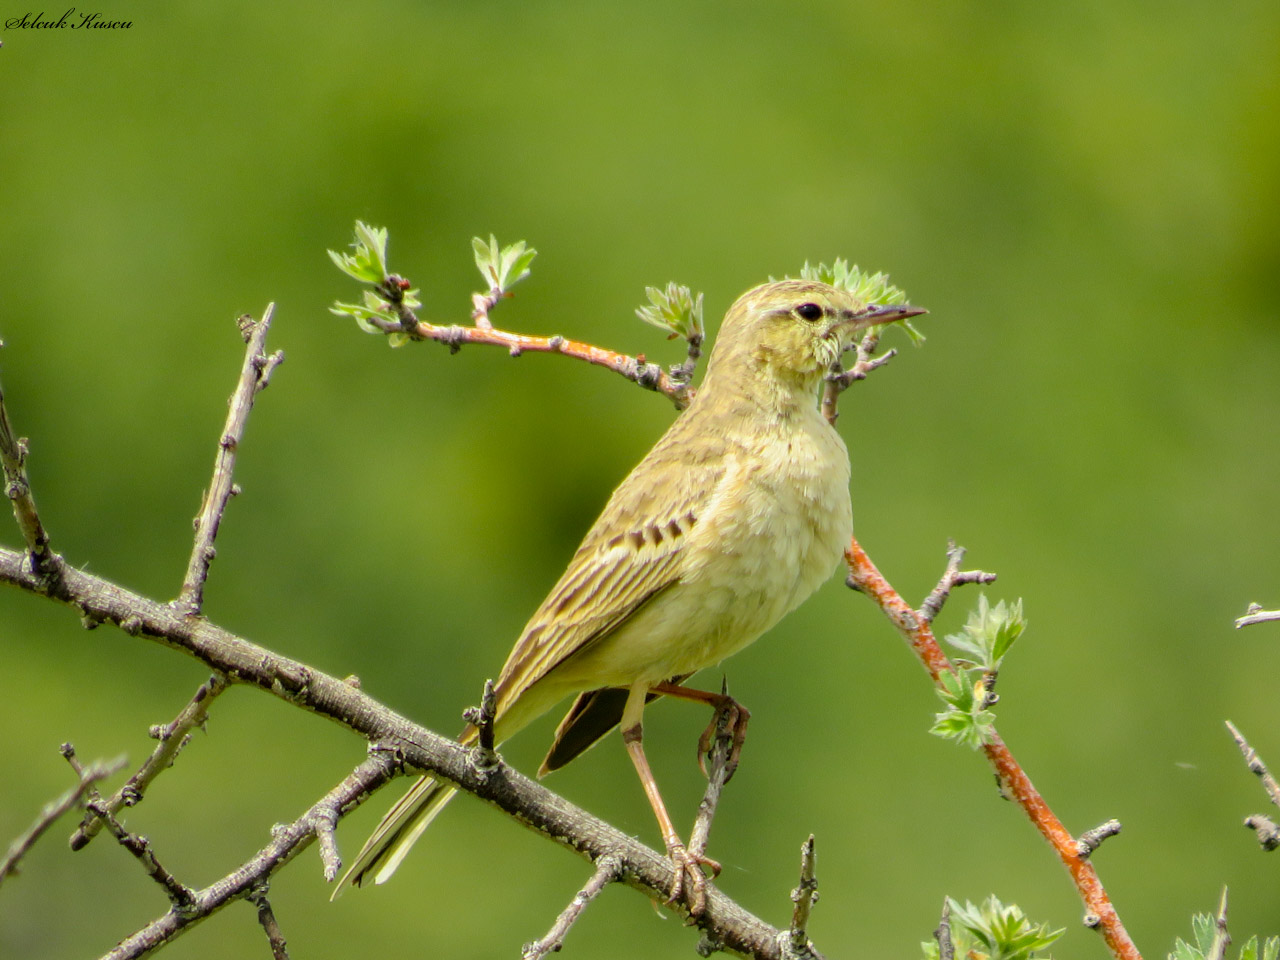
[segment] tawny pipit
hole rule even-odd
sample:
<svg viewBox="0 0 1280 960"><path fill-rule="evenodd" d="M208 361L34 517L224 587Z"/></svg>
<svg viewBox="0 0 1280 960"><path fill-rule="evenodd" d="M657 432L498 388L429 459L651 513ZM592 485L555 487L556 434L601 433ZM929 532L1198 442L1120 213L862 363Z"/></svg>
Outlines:
<svg viewBox="0 0 1280 960"><path fill-rule="evenodd" d="M657 790L641 745L642 715L647 699L664 693L719 705L725 698L679 686L686 678L747 646L829 578L852 534L848 452L841 438L819 413L816 394L824 374L859 332L869 326L924 313L917 307L868 304L837 288L811 281L788 280L761 285L742 296L727 313L711 354L705 380L688 408L618 487L558 581L526 626L497 679L495 737L502 742L572 693L579 696L560 726L540 774L566 764L620 723L624 740L654 810L676 872L673 900L688 884L695 912L703 901L704 875L675 831ZM358 885L370 874L379 884L389 877L456 788L424 775L382 820L344 879ZM460 740L471 743L477 731L469 725Z"/></svg>

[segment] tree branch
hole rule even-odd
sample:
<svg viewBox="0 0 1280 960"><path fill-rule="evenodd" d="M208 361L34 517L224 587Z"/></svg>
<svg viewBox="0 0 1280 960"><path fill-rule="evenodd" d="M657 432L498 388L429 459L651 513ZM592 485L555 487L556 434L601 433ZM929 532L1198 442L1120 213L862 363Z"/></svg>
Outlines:
<svg viewBox="0 0 1280 960"><path fill-rule="evenodd" d="M484 774L471 762L471 750L407 720L343 681L243 639L202 618L188 618L171 606L145 598L110 582L67 566L56 584L32 574L20 552L0 548L0 581L72 606L95 620L114 623L130 634L172 647L225 674L233 682L254 686L296 706L338 722L404 760L409 766L430 772L489 802L519 821L594 862L611 854L624 864L623 881L673 912L688 916L684 903L666 904L675 877L669 859L506 766ZM746 911L714 887L708 887L707 908L695 924L727 950L744 956L778 958L778 930ZM194 893L197 913L212 898L227 895L218 884ZM246 868L218 883L233 886L238 897L248 888L238 879ZM187 925L168 915L155 923L168 928ZM308 837L318 829L308 821ZM136 955L111 953L112 958Z"/></svg>
<svg viewBox="0 0 1280 960"><path fill-rule="evenodd" d="M226 876L202 890L188 891L189 897L181 908L176 903L164 914L118 944L104 955L102 960L133 960L144 956L173 940L216 912L240 899L251 899L264 888L270 877L310 845L323 819L353 809L373 790L390 780L398 770L394 760L389 755L377 754L365 760L346 778L302 816L291 824L272 830L272 840L247 862Z"/></svg>
<svg viewBox="0 0 1280 960"><path fill-rule="evenodd" d="M545 337L516 334L495 328L488 319L487 308L481 313L479 303L473 316L477 321L474 326L436 325L420 320L412 310L404 304L404 292L409 286L408 281L393 275L375 289L395 308L399 322L384 320L376 316L367 318L367 322L386 333L401 333L413 340L431 340L447 345L454 354L465 344L480 344L505 347L513 358L527 352L556 353L610 369L628 380L667 396L679 409L686 408L694 391L687 381L670 376L660 365L646 362L643 356L635 357L557 335Z"/></svg>
<svg viewBox="0 0 1280 960"><path fill-rule="evenodd" d="M1080 847L1039 793L993 727L988 741L982 748L995 772L1003 797L1017 803L1053 848L1068 871L1086 908L1085 925L1098 929L1117 960L1140 960L1140 954L1124 927L1102 884L1092 863L1080 854ZM845 555L849 570L849 585L872 598L902 635L937 685L943 672L955 673L954 668L932 634L928 613L912 609L886 580L854 537ZM949 552L948 571L960 562L954 549Z"/></svg>
<svg viewBox="0 0 1280 960"><path fill-rule="evenodd" d="M272 371L285 359L282 351L266 356L264 345L276 306L268 305L260 322L247 315L237 321L247 346L239 381L230 399L227 420L219 441L211 483L195 522L194 546L182 588L176 603L178 608L189 615L197 615L202 607L204 585L215 553L214 541L229 498L237 491L231 482L238 448L243 438L256 393L267 387Z"/></svg>
<svg viewBox="0 0 1280 960"><path fill-rule="evenodd" d="M112 816L125 806L132 807L141 801L146 790L158 775L172 765L178 754L189 741L191 729L204 724L210 704L228 685L226 676L218 672L205 682L175 719L167 725L153 727L150 733L159 742L150 756L133 776L101 807ZM101 829L103 821L97 814L90 811L70 839L71 850L80 850L91 841Z"/></svg>
<svg viewBox="0 0 1280 960"><path fill-rule="evenodd" d="M122 756L108 762L100 761L76 770L78 777L77 785L43 807L32 826L12 842L4 858L0 863L0 886L11 875L17 875L19 862L41 837L60 817L81 803L97 782L113 774L124 767L126 759Z"/></svg>
<svg viewBox="0 0 1280 960"><path fill-rule="evenodd" d="M38 573L51 574L56 572L58 558L49 548L49 537L42 524L36 507L25 468L27 449L26 439L15 438L2 388L0 390L0 462L5 480L5 494L11 500L13 511L27 549L32 568Z"/></svg>
<svg viewBox="0 0 1280 960"><path fill-rule="evenodd" d="M613 856L606 856L598 862L594 874L557 918L549 932L544 938L526 945L522 952L522 960L538 960L561 949L565 936L588 905L604 887L618 879L622 870L622 864Z"/></svg>

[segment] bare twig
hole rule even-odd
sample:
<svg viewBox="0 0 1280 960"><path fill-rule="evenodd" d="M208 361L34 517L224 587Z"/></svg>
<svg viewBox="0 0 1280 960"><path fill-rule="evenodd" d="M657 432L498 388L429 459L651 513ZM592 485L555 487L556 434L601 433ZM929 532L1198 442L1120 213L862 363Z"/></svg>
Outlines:
<svg viewBox="0 0 1280 960"><path fill-rule="evenodd" d="M1280 620L1280 610L1266 610L1256 603L1251 603L1248 607L1245 615L1235 620L1236 629L1259 623Z"/></svg>
<svg viewBox="0 0 1280 960"><path fill-rule="evenodd" d="M605 856L597 862L595 873L559 915L546 936L524 946L521 960L538 960L561 949L564 938L587 906L605 886L619 879L622 871L622 864L615 856Z"/></svg>
<svg viewBox="0 0 1280 960"><path fill-rule="evenodd" d="M455 353L465 344L484 344L504 347L515 358L526 352L556 353L610 369L633 382L667 396L680 410L687 406L693 395L693 387L672 377L657 364L646 362L643 357L635 357L560 336L540 337L512 333L494 328L488 320L486 308L482 321L473 311L475 326L437 325L420 320L404 303L403 295L409 282L394 276L375 289L396 309L398 322L384 320L375 315L366 318L368 323L387 333L402 333L414 340L430 340L442 343ZM481 305L472 300L478 311Z"/></svg>
<svg viewBox="0 0 1280 960"><path fill-rule="evenodd" d="M144 956L176 938L196 924L237 900L249 898L272 876L307 847L315 836L319 819L353 809L373 790L389 780L397 770L394 759L382 754L373 754L364 761L345 779L293 823L272 829L272 840L253 857L226 876L203 889L191 892L190 903L183 910L174 905L164 914L118 944L103 956L103 960L133 960Z"/></svg>
<svg viewBox="0 0 1280 960"><path fill-rule="evenodd" d="M500 762L495 750L494 724L496 717L496 692L492 678L485 681L480 705L466 708L463 714L463 719L477 728L477 742L474 750L476 770L488 772L495 769Z"/></svg>
<svg viewBox="0 0 1280 960"><path fill-rule="evenodd" d="M227 420L220 438L211 483L195 522L194 546L182 588L175 605L189 615L200 614L205 583L215 552L214 543L227 502L234 492L232 477L238 448L243 439L248 417L257 393L266 387L272 372L285 358L280 350L269 356L265 352L265 342L274 312L274 303L268 305L260 322L245 315L237 321L247 346L239 380L230 400Z"/></svg>
<svg viewBox="0 0 1280 960"><path fill-rule="evenodd" d="M470 749L408 721L346 682L233 635L205 619L187 617L169 605L153 601L68 565L55 585L31 573L22 552L0 549L0 581L59 601L99 621L115 623L139 638L156 641L184 652L239 683L254 686L296 706L332 718L373 743L386 745L408 765L432 773L498 807L520 822L593 861L612 853L624 864L623 881L666 909L687 917L686 903L666 903L675 878L671 860L504 765L483 779L473 767ZM778 958L778 930L754 916L714 887L708 887L706 909L695 921L708 940L734 953L761 958ZM249 875L261 875L258 857L218 883L195 894L197 912L204 917L228 899L246 895ZM140 949L130 944L163 942L190 924L170 914L155 921L108 955L113 960L140 955ZM279 857L282 848L276 842L259 857ZM305 824L308 839L317 831L310 817Z"/></svg>
<svg viewBox="0 0 1280 960"><path fill-rule="evenodd" d="M812 956L807 930L812 908L818 899L818 886L815 870L816 864L815 839L812 833L801 847L802 858L799 883L792 892L793 912L790 929L784 936L782 953L785 960L805 960Z"/></svg>
<svg viewBox="0 0 1280 960"><path fill-rule="evenodd" d="M126 850L136 858L150 877L163 888L175 911L185 915L194 907L194 892L179 881L159 863L147 837L127 831L99 800L90 800L87 806L104 824L106 828Z"/></svg>
<svg viewBox="0 0 1280 960"><path fill-rule="evenodd" d="M856 381L864 379L874 370L888 363L898 353L894 348L877 357L873 355L879 344L880 337L878 331L872 330L865 334L853 349L856 354L855 362L846 369L841 359L837 359L826 376L821 405L822 414L833 426L840 415L837 408L839 396Z"/></svg>
<svg viewBox="0 0 1280 960"><path fill-rule="evenodd" d="M169 725L152 727L151 735L160 742L135 774L110 798L101 805L113 816L123 807L132 807L141 801L146 790L161 772L171 766L178 754L189 741L192 730L204 724L209 706L213 699L228 686L227 678L221 674L215 674L204 683L174 720ZM71 850L78 850L87 845L100 830L104 822L91 810L70 838Z"/></svg>
<svg viewBox="0 0 1280 960"><path fill-rule="evenodd" d="M1221 897L1218 911L1215 918L1215 930L1214 939L1210 948L1205 955L1205 960L1224 960L1227 947L1232 943L1228 930L1227 922L1228 904L1228 889L1224 887Z"/></svg>
<svg viewBox="0 0 1280 960"><path fill-rule="evenodd" d="M38 574L56 573L57 557L49 548L49 537L40 520L25 469L28 441L16 437L13 431L2 388L0 390L0 466L3 470L6 496L11 500L15 518L19 526L32 568Z"/></svg>
<svg viewBox="0 0 1280 960"><path fill-rule="evenodd" d="M272 954L273 960L288 960L287 944L268 899L269 881L263 880L255 886L246 898L257 908L258 921L265 931Z"/></svg>
<svg viewBox="0 0 1280 960"><path fill-rule="evenodd" d="M1122 824L1118 819L1112 819L1082 833L1077 841L1077 854L1082 859L1088 859L1105 840L1121 832Z"/></svg>
<svg viewBox="0 0 1280 960"><path fill-rule="evenodd" d="M122 756L110 761L97 761L85 767L74 766L79 780L75 786L43 807L32 825L11 843L4 858L0 863L0 886L8 876L17 874L19 862L49 828L63 815L81 803L97 782L122 769L127 759Z"/></svg>
<svg viewBox="0 0 1280 960"><path fill-rule="evenodd" d="M966 551L952 540L948 544L947 554L948 562L943 576L921 605L920 612L926 623L932 623L949 597L951 590L958 586L973 583L989 584L997 579L997 574L980 571L960 571L959 567L963 560Z"/></svg>
<svg viewBox="0 0 1280 960"><path fill-rule="evenodd" d="M934 932L934 936L939 946L939 960L954 960L955 949L951 934L951 901L950 897L945 897L939 925Z"/></svg>
<svg viewBox="0 0 1280 960"><path fill-rule="evenodd" d="M1247 768L1259 778L1272 804L1280 805L1280 785L1255 750L1231 721L1225 722L1245 759ZM1265 851L1272 851L1280 847L1280 827L1268 817L1260 814L1247 817L1243 823L1254 832L1259 843Z"/></svg>
<svg viewBox="0 0 1280 960"><path fill-rule="evenodd" d="M1270 772L1258 754L1234 724L1230 721L1226 721L1226 725L1231 733L1243 755L1248 769L1259 778L1269 798L1273 804L1280 806L1280 784Z"/></svg>
<svg viewBox="0 0 1280 960"><path fill-rule="evenodd" d="M1116 960L1140 960L1140 954L1124 927L1091 862L1081 857L1075 840L1052 811L993 727L988 741L982 748L996 774L1004 797L1017 803L1053 848L1069 873L1085 906L1089 925L1099 929ZM846 551L850 586L872 598L902 635L937 685L943 672L956 672L934 637L924 612L915 610L892 588L854 537Z"/></svg>

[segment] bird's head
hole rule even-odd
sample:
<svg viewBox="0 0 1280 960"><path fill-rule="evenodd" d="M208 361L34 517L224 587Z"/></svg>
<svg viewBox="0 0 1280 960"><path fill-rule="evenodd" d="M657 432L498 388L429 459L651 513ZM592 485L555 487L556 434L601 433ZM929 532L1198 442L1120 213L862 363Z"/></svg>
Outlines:
<svg viewBox="0 0 1280 960"><path fill-rule="evenodd" d="M812 390L832 364L865 328L926 313L924 309L903 304L893 305L867 303L848 292L820 282L808 280L782 280L760 285L741 296L728 311L719 331L709 360L708 377L731 377L749 388L751 383L793 390Z"/></svg>

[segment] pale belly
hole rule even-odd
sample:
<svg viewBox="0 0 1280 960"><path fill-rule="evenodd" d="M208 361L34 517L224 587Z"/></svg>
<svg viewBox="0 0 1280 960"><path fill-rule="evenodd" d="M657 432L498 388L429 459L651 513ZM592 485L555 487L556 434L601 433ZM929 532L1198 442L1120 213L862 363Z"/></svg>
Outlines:
<svg viewBox="0 0 1280 960"><path fill-rule="evenodd" d="M563 690L632 685L638 681L656 683L713 666L757 639L831 576L852 534L847 453L837 434L825 428L768 445L769 454L738 458L716 502L691 532L680 580L641 608L618 631L570 658L555 670L555 685Z"/></svg>

